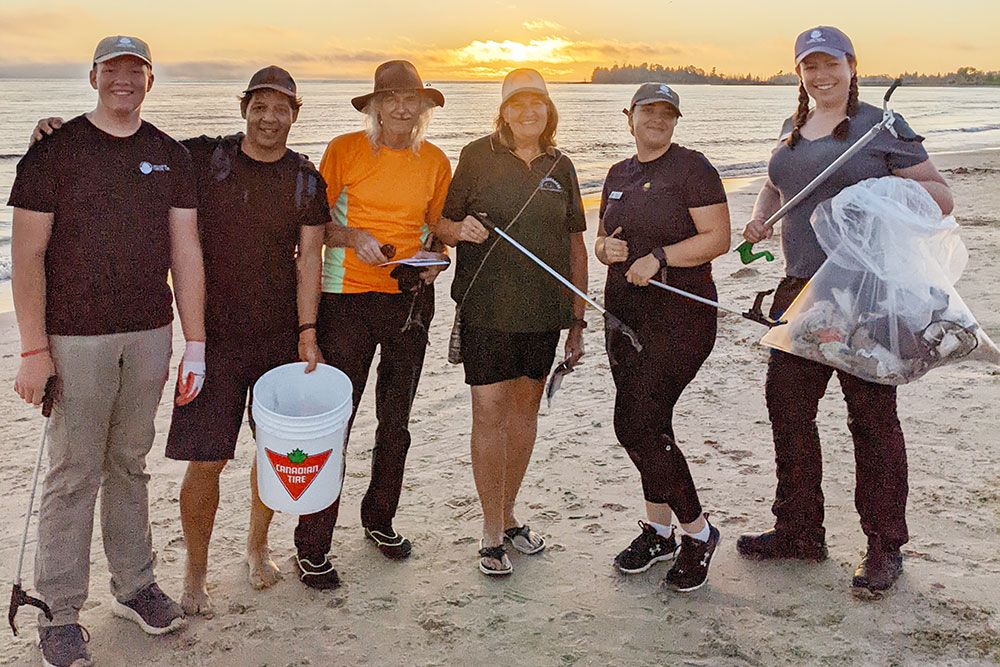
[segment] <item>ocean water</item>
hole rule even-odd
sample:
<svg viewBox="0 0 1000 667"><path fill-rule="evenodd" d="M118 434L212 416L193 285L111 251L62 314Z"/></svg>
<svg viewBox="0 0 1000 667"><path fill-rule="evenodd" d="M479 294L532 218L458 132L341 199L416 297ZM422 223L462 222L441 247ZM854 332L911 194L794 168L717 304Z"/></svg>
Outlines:
<svg viewBox="0 0 1000 667"><path fill-rule="evenodd" d="M725 178L764 174L767 157L783 121L796 107L796 91L793 87L677 85L684 114L675 132L675 141L704 153ZM551 84L550 91L560 113L558 144L574 161L584 193L599 191L609 165L635 152L622 112L634 89L628 85ZM996 88L903 88L895 92L892 104L926 140L925 145L931 152L1000 148L1000 96ZM69 118L94 108L96 95L85 80L0 80L0 200L6 204L18 160L26 149L28 137L38 118L54 115ZM143 112L145 118L178 139L203 134L215 135L232 133L243 129L237 97L243 86L237 81L157 82L148 97ZM371 82L302 81L299 86L305 104L288 140L291 148L309 155L318 163L326 143L335 135L360 129L362 118L350 105L351 97L371 91ZM491 131L499 100L499 83L444 82L436 85L446 96L446 107L436 110L428 135L455 163L464 144ZM9 279L9 249L12 208L0 207L0 281ZM880 106L883 88L862 88L862 99Z"/></svg>

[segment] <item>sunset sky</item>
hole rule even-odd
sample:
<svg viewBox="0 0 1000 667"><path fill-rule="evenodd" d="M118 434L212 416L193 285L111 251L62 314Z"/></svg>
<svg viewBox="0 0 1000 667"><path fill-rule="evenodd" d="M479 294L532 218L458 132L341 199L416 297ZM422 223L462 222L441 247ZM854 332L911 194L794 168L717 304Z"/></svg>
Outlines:
<svg viewBox="0 0 1000 667"><path fill-rule="evenodd" d="M300 78L370 79L375 64L391 58L407 58L416 64L426 80L495 79L514 66L535 66L552 80L586 81L595 66L647 62L671 66L692 65L727 73L771 74L792 69L792 43L797 32L817 24L835 24L854 39L863 74L952 71L961 66L1000 70L1000 0L897 1L857 0L814 1L646 0L552 0L519 3L508 0L403 2L394 0L356 2L305 0L288 2L185 0L139 3L132 0L91 0L85 3L2 0L0 16L0 76L77 76L86 71L96 41L107 34L133 34L150 42L158 74L172 78L243 78L263 64L280 63Z"/></svg>

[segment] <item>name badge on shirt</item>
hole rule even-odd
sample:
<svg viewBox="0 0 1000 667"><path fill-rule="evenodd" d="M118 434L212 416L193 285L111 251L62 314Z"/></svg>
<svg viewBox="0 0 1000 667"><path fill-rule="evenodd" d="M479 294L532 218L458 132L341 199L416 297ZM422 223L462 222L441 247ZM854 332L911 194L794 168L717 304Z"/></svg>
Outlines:
<svg viewBox="0 0 1000 667"><path fill-rule="evenodd" d="M623 192L621 191L613 191L609 194L608 198L611 200L619 200L623 197Z"/></svg>

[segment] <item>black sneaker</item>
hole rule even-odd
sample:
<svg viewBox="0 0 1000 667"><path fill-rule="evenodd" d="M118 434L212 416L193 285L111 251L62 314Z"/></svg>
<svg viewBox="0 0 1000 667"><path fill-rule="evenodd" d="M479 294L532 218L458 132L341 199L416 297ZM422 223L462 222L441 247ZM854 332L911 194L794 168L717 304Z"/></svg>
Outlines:
<svg viewBox="0 0 1000 667"><path fill-rule="evenodd" d="M742 557L752 560L767 560L784 559L803 560L819 562L826 560L828 556L828 551L824 540L797 535L790 535L774 530L770 530L759 534L745 534L740 536L737 541L737 551Z"/></svg>
<svg viewBox="0 0 1000 667"><path fill-rule="evenodd" d="M679 548L673 532L669 538L665 538L658 534L653 526L641 520L637 522L643 531L635 538L629 546L615 557L614 563L618 570L625 574L634 574L644 572L657 562L673 559L677 554Z"/></svg>
<svg viewBox="0 0 1000 667"><path fill-rule="evenodd" d="M380 529L364 527L364 533L367 538L375 542L382 554L391 559L398 560L407 558L411 554L412 548L411 542L399 534L391 527Z"/></svg>
<svg viewBox="0 0 1000 667"><path fill-rule="evenodd" d="M716 527L709 525L710 533L708 542L702 542L687 535L682 536L680 552L674 565L668 572L663 582L678 592L687 592L695 590L703 586L707 581L711 560L720 540L720 533Z"/></svg>
<svg viewBox="0 0 1000 667"><path fill-rule="evenodd" d="M176 631L186 626L186 621L182 608L159 588L157 584L153 583L140 591L128 601L112 600L112 613L121 618L135 622L149 635L162 635Z"/></svg>
<svg viewBox="0 0 1000 667"><path fill-rule="evenodd" d="M45 667L89 667L93 664L86 645L90 640L89 634L81 625L73 624L43 627L39 628L39 647L42 653L42 662Z"/></svg>
<svg viewBox="0 0 1000 667"><path fill-rule="evenodd" d="M321 559L309 559L296 555L296 561L298 566L300 581L310 588L321 590L328 590L338 588L341 583L338 573L326 556ZM320 560L319 564L313 561Z"/></svg>

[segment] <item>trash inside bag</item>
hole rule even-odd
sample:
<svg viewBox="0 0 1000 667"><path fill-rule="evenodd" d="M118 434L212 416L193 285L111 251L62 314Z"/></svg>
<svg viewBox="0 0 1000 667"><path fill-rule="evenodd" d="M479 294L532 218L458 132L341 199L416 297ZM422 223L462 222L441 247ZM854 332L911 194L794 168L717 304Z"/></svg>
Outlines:
<svg viewBox="0 0 1000 667"><path fill-rule="evenodd" d="M838 368L866 380L895 386L913 381L938 366L964 360L977 360L1000 365L1000 351L985 333L954 287L969 258L953 216L944 217L930 195L914 181L897 177L868 179L844 190L815 208L811 222L827 259L782 317L788 324L771 329L761 340L764 345Z"/></svg>

